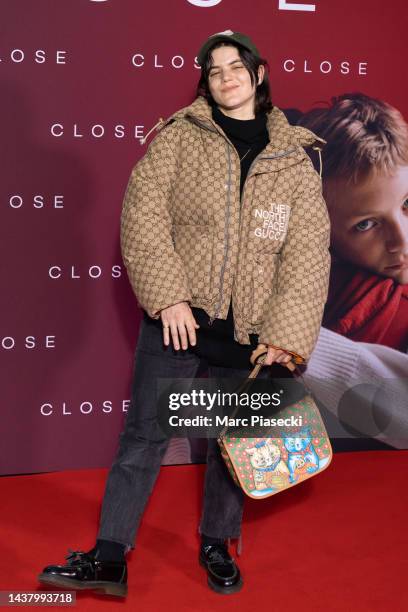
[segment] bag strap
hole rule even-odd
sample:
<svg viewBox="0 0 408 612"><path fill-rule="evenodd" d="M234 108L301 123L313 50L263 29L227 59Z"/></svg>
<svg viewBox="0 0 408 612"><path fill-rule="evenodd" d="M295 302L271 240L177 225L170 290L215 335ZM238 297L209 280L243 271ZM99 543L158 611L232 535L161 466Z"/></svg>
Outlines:
<svg viewBox="0 0 408 612"><path fill-rule="evenodd" d="M257 376L261 368L266 357L267 352L267 348L265 348L258 346L253 352L250 359L251 363L254 367L250 374L249 373L249 378L253 378ZM286 367L292 372L296 372L302 381L303 385L310 394L312 394L311 390L308 386L298 365L293 361L289 361L288 363L280 364Z"/></svg>
<svg viewBox="0 0 408 612"><path fill-rule="evenodd" d="M255 364L254 368L249 376L249 377L253 377L252 374L255 370L258 364L262 365L267 353L267 348L263 348L262 346L258 346L253 352L250 360L253 365ZM297 365L291 361L286 364L282 364L292 371L297 370ZM255 377L259 373L260 367L256 372Z"/></svg>
<svg viewBox="0 0 408 612"><path fill-rule="evenodd" d="M263 365L267 353L267 349L259 346L253 351L250 361L254 366L247 379L239 386L236 392L238 394L242 393L243 390L249 386L258 375ZM301 379L304 386L309 393L312 394L312 392L306 383L301 371L295 362L291 361L282 365L288 368L292 372L296 372ZM219 442L225 436L228 429L228 424L221 431L218 437ZM240 408L238 404L229 418L234 418Z"/></svg>

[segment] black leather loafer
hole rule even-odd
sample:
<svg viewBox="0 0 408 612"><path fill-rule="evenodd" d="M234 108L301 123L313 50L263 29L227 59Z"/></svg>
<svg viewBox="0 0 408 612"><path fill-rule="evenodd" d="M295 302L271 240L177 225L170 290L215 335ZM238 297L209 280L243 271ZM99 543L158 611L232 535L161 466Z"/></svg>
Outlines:
<svg viewBox="0 0 408 612"><path fill-rule="evenodd" d="M55 586L76 590L91 589L102 594L113 595L123 597L127 595L127 566L125 561L100 561L91 554L81 551L71 551L67 558L67 565L52 565L45 567L43 571L37 578L40 582Z"/></svg>
<svg viewBox="0 0 408 612"><path fill-rule="evenodd" d="M233 558L231 557L225 544L215 544L211 545L201 546L199 558L199 562L207 571L207 579L209 587L216 592L222 594L229 594L237 592L242 588L243 583L240 571Z"/></svg>

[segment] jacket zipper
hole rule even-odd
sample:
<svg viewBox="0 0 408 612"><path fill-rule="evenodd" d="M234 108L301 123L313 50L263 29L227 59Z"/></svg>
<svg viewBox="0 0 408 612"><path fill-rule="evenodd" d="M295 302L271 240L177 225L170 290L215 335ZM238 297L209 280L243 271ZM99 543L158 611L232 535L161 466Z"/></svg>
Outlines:
<svg viewBox="0 0 408 612"><path fill-rule="evenodd" d="M228 163L228 189L227 206L225 218L224 245L224 257L222 266L221 271L220 286L218 304L215 312L214 317L210 317L208 322L209 326L211 326L219 313L220 308L222 301L222 296L223 284L225 272L225 268L227 259L229 238L228 237L229 219L230 213L231 191L231 155L230 146L228 142L226 142L227 149Z"/></svg>
<svg viewBox="0 0 408 612"><path fill-rule="evenodd" d="M221 275L219 297L217 307L214 316L209 318L208 325L211 326L219 313L222 300L223 281L225 273L225 266L227 258L228 244L228 225L227 221L229 218L230 205L231 171L231 155L228 141L227 143L229 176L228 177L228 201L226 214L225 233L226 239L224 243L225 244L223 266L222 264ZM247 176L243 185L239 218L239 225L241 222L241 212L244 193L248 177L253 166L258 159L272 159L286 156L297 150L293 148L288 151L271 156L264 156L260 157L261 153L253 160L248 171Z"/></svg>

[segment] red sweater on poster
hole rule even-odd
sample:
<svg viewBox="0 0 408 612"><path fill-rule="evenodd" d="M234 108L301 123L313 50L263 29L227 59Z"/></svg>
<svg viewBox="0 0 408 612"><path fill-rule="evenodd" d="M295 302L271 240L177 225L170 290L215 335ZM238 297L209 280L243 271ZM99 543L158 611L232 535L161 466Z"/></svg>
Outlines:
<svg viewBox="0 0 408 612"><path fill-rule="evenodd" d="M368 270L338 259L333 258L330 276L329 292L323 318L323 326L356 341L360 341L388 346L407 353L408 343L408 284L402 285L392 279L378 275Z"/></svg>

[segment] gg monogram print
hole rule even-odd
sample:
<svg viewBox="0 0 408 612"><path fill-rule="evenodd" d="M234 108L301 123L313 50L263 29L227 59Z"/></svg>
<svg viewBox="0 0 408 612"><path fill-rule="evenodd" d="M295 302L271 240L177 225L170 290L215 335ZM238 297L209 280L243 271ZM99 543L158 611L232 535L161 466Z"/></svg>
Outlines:
<svg viewBox="0 0 408 612"><path fill-rule="evenodd" d="M160 123L156 135L143 158L135 164L130 176L124 198L121 219L121 248L130 281L139 303L152 318L159 318L161 309L182 301L205 310L210 318L226 318L231 300L233 305L235 338L240 344L249 344L249 333L259 334L259 341L289 351L297 363L306 363L316 343L327 295L330 265L329 243L330 223L321 188L321 180L303 147L312 145L322 147L325 142L308 129L290 125L282 111L275 106L267 115L267 124L270 142L252 163L240 199L240 162L237 152L221 128L212 118L211 107L203 97L198 97L194 102Z"/></svg>

